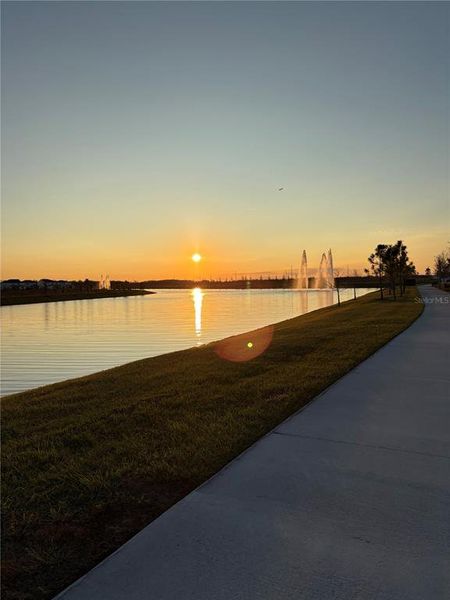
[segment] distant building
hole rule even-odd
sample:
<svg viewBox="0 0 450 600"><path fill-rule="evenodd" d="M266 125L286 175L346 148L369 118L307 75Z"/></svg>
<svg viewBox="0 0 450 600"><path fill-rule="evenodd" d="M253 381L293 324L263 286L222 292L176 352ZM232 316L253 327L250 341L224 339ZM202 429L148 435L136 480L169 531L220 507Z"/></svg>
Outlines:
<svg viewBox="0 0 450 600"><path fill-rule="evenodd" d="M20 289L21 280L17 279L9 279L1 282L1 289L5 290L8 289Z"/></svg>
<svg viewBox="0 0 450 600"><path fill-rule="evenodd" d="M37 281L37 287L40 289L65 289L73 287L73 282L65 280L53 280L44 278Z"/></svg>
<svg viewBox="0 0 450 600"><path fill-rule="evenodd" d="M38 285L37 286L37 281L33 280L24 280L20 282L20 289L37 289Z"/></svg>
<svg viewBox="0 0 450 600"><path fill-rule="evenodd" d="M55 287L55 283L57 283L53 280L44 278L45 279L40 279L37 283L37 287L40 289L51 289Z"/></svg>

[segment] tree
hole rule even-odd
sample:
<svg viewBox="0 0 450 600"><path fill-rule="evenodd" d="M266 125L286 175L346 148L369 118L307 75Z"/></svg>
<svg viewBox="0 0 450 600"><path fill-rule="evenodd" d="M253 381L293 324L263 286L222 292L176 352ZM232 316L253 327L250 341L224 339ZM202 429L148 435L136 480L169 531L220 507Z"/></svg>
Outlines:
<svg viewBox="0 0 450 600"><path fill-rule="evenodd" d="M385 299L384 298L383 289L383 278L385 274L384 253L386 248L386 244L378 244L373 253L368 257L368 261L370 265L370 269L365 269L365 272L368 274L372 273L373 276L377 277L379 281L380 293L381 300Z"/></svg>
<svg viewBox="0 0 450 600"><path fill-rule="evenodd" d="M400 288L401 296L405 291L406 279L416 273L416 268L414 263L410 262L406 246L401 242L403 241L398 241L395 246L397 254L397 259L398 275L400 282Z"/></svg>
<svg viewBox="0 0 450 600"><path fill-rule="evenodd" d="M450 252L444 251L435 257L434 266L435 275L438 277L440 282L446 277L450 276Z"/></svg>
<svg viewBox="0 0 450 600"><path fill-rule="evenodd" d="M400 240L393 244L379 244L368 258L370 265L370 271L379 278L380 286L381 299L383 299L383 288L382 283L384 277L388 280L391 293L396 300L397 296L396 289L399 285L401 296L405 292L406 278L416 273L415 264L411 262L409 258L406 245ZM368 269L364 270L369 273Z"/></svg>
<svg viewBox="0 0 450 600"><path fill-rule="evenodd" d="M409 260L407 249L401 240L398 240L395 244L386 246L385 254L386 274L389 280L394 299L396 299L396 286L399 285L401 295L403 295L405 288L405 282L406 278L416 273L415 265Z"/></svg>
<svg viewBox="0 0 450 600"><path fill-rule="evenodd" d="M431 275L431 271L430 267L427 267L425 270L425 274L426 276L430 276Z"/></svg>

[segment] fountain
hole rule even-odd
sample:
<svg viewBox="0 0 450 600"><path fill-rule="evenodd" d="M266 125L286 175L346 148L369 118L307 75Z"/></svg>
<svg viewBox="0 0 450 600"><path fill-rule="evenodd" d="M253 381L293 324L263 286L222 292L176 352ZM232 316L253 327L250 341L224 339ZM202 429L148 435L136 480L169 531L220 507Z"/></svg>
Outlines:
<svg viewBox="0 0 450 600"><path fill-rule="evenodd" d="M306 250L303 250L300 269L300 273L298 281L298 288L303 289L307 289L308 287L307 261L307 259Z"/></svg>
<svg viewBox="0 0 450 600"><path fill-rule="evenodd" d="M316 278L315 287L320 289L328 287L327 284L328 270L327 257L325 253L323 253L321 259L319 266L318 272Z"/></svg>
<svg viewBox="0 0 450 600"><path fill-rule="evenodd" d="M327 264L328 268L327 279L327 287L334 288L335 286L334 274L333 261L331 249L331 247L328 251Z"/></svg>
<svg viewBox="0 0 450 600"><path fill-rule="evenodd" d="M109 275L106 275L104 278L102 274L101 276L100 274L99 289L103 290L107 290L111 289L110 279Z"/></svg>
<svg viewBox="0 0 450 600"><path fill-rule="evenodd" d="M298 280L297 281L297 289L304 289L312 288L321 289L329 289L335 287L333 260L331 249L329 249L327 254L325 253L322 254L317 274L314 278L308 278L307 269L307 260L306 251L303 250Z"/></svg>

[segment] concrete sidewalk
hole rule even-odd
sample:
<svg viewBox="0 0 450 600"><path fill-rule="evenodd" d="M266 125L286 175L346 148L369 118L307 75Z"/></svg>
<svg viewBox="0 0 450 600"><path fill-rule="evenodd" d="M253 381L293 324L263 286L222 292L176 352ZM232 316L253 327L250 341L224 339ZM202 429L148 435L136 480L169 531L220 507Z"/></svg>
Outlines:
<svg viewBox="0 0 450 600"><path fill-rule="evenodd" d="M447 600L450 596L450 378L449 359L450 337L450 304L438 302L449 295L424 286L425 312L411 327L323 393L308 406L260 440L211 479L157 519L106 560L57 597L62 600L375 600Z"/></svg>

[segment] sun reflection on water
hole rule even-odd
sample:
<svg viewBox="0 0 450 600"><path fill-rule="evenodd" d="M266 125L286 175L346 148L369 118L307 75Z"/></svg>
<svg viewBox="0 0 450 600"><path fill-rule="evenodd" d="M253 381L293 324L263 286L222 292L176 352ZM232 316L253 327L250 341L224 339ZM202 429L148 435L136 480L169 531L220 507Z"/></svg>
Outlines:
<svg viewBox="0 0 450 600"><path fill-rule="evenodd" d="M202 319L202 305L204 293L202 292L201 288L197 287L192 290L192 295L194 304L195 324L195 331L197 338L197 345L201 344Z"/></svg>

